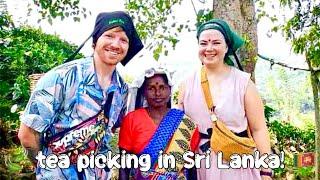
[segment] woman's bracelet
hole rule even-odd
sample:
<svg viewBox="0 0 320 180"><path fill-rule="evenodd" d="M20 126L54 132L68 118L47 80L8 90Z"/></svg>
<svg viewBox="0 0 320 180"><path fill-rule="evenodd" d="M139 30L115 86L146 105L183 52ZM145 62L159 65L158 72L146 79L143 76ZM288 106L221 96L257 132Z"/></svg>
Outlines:
<svg viewBox="0 0 320 180"><path fill-rule="evenodd" d="M260 176L267 176L272 177L273 174L271 170L270 172L264 171L260 171Z"/></svg>

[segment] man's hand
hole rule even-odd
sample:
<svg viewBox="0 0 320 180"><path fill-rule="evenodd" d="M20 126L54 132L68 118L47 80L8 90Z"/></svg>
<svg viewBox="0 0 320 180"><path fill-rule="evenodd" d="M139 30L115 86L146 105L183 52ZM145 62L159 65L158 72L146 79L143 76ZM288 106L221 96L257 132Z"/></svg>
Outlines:
<svg viewBox="0 0 320 180"><path fill-rule="evenodd" d="M36 131L22 123L21 123L18 135L19 138L22 146L23 146L25 155L26 155L33 164L35 167L37 164L37 162L36 157L40 149L40 136L39 132Z"/></svg>

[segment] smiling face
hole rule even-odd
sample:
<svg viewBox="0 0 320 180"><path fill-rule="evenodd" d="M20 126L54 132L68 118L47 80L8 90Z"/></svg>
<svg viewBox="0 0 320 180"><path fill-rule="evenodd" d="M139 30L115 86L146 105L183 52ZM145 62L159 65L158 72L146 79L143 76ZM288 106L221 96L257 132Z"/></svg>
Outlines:
<svg viewBox="0 0 320 180"><path fill-rule="evenodd" d="M168 84L168 81L163 78L165 78L164 76L166 75L156 75L152 77L147 79L146 80L144 87L144 95L149 106L150 107L154 108L167 107L167 105L170 100L171 88Z"/></svg>
<svg viewBox="0 0 320 180"><path fill-rule="evenodd" d="M226 52L227 54L228 48L225 39L223 35L220 31L213 29L209 29L202 32L199 37L199 50L198 54L201 61L204 65L209 66L216 66L219 64L223 64L224 59Z"/></svg>
<svg viewBox="0 0 320 180"><path fill-rule="evenodd" d="M116 27L111 29L104 32L98 39L95 45L94 46L94 56L98 58L103 63L109 65L115 65L119 62L123 60L127 54L129 46L129 40L125 32L120 27Z"/></svg>

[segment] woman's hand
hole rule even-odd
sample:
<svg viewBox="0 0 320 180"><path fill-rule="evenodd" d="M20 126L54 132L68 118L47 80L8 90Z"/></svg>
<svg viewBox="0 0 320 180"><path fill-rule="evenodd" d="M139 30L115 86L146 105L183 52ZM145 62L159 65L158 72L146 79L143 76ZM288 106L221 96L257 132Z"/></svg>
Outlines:
<svg viewBox="0 0 320 180"><path fill-rule="evenodd" d="M128 180L130 175L131 168L120 168L119 171L119 178L118 176L119 180ZM119 152L121 152L125 149L120 148L119 147Z"/></svg>
<svg viewBox="0 0 320 180"><path fill-rule="evenodd" d="M173 107L181 110L184 110L184 105L183 101L185 93L185 84L184 82L180 84L178 93L177 104L174 104Z"/></svg>
<svg viewBox="0 0 320 180"><path fill-rule="evenodd" d="M262 177L261 175L261 179L264 180L272 180L272 177L263 175Z"/></svg>
<svg viewBox="0 0 320 180"><path fill-rule="evenodd" d="M272 178L272 174L273 174L271 169L264 169L264 168L260 170L260 175L262 180L271 180Z"/></svg>

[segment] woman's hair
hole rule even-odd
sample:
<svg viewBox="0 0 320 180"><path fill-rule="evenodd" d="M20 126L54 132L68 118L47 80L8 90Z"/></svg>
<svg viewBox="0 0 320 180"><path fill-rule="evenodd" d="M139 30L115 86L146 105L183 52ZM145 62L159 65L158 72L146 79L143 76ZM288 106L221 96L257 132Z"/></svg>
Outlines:
<svg viewBox="0 0 320 180"><path fill-rule="evenodd" d="M164 80L165 84L166 84L171 87L169 84L169 82L168 78L166 74L156 74L151 77L145 77L143 83L140 88L138 88L137 94L136 101L135 105L136 109L142 107L143 107L144 96L146 85L147 80L148 80L156 76L159 76ZM171 108L171 98L167 104L167 107Z"/></svg>

